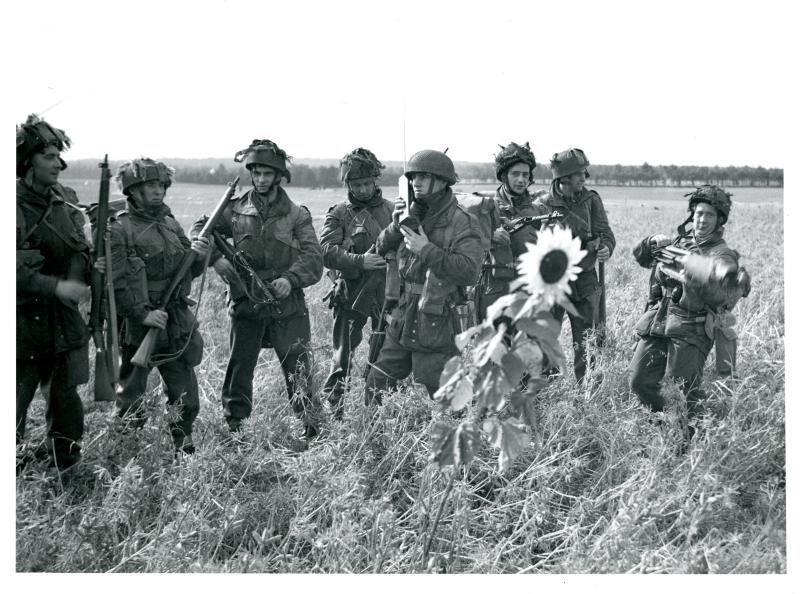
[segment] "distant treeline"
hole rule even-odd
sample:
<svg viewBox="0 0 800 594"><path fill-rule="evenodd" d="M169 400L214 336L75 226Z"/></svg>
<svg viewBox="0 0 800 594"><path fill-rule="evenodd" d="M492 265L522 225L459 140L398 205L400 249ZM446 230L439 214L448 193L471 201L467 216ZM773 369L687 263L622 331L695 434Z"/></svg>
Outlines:
<svg viewBox="0 0 800 594"><path fill-rule="evenodd" d="M759 186L783 187L783 168L720 166L651 165L646 162L641 165L593 165L589 167L592 185L655 186L693 186L709 183L725 186ZM207 159L196 161L182 159L165 161L176 168L176 182L207 184L225 184L239 174L243 180L247 178L245 167L227 165ZM338 167L334 165L311 165L294 162L291 166L292 185L301 187L328 188L341 186ZM495 181L493 163L456 162L456 169L462 182L475 183L491 183ZM69 163L68 176L80 178L100 177L96 160L83 159ZM394 185L403 170L401 163L388 162L383 174L387 185ZM552 178L548 165L537 164L534 174L535 181L541 184L548 183ZM111 168L114 173L121 162L111 162Z"/></svg>

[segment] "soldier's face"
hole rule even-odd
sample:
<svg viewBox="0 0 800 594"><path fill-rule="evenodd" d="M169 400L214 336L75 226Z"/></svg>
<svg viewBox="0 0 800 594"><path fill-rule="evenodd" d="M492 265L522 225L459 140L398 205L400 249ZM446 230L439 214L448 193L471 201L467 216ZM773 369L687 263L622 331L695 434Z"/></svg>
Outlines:
<svg viewBox="0 0 800 594"><path fill-rule="evenodd" d="M562 178L561 185L569 191L576 193L581 191L585 185L586 177L585 171L581 171Z"/></svg>
<svg viewBox="0 0 800 594"><path fill-rule="evenodd" d="M350 192L357 198L367 198L371 196L375 190L375 177L366 177L364 178L359 178L348 180L347 184Z"/></svg>
<svg viewBox="0 0 800 594"><path fill-rule="evenodd" d="M508 169L506 176L506 184L514 193L519 194L523 193L530 183L531 175L530 166L524 163L517 163Z"/></svg>
<svg viewBox="0 0 800 594"><path fill-rule="evenodd" d="M421 196L425 196L437 193L445 188L447 184L445 180L431 174L419 172L421 173L412 173L412 184L415 195Z"/></svg>
<svg viewBox="0 0 800 594"><path fill-rule="evenodd" d="M164 184L157 180L150 180L134 187L130 190L139 205L145 208L154 208L162 205L166 194L166 189Z"/></svg>
<svg viewBox="0 0 800 594"><path fill-rule="evenodd" d="M46 187L50 187L57 183L61 168L60 151L53 145L47 147L41 152L34 154L31 160L31 170L33 179L36 183Z"/></svg>
<svg viewBox="0 0 800 594"><path fill-rule="evenodd" d="M275 169L264 165L254 165L251 169L251 177L253 185L259 194L268 194L276 180L278 173Z"/></svg>
<svg viewBox="0 0 800 594"><path fill-rule="evenodd" d="M715 208L709 204L704 202L700 202L695 207L693 218L693 226L696 234L702 236L710 234L716 230L719 216Z"/></svg>

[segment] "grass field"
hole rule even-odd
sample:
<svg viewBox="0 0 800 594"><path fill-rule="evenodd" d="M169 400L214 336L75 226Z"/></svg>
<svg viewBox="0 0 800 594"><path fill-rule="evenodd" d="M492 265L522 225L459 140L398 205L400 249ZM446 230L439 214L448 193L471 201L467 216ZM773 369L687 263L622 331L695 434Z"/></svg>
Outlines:
<svg viewBox="0 0 800 594"><path fill-rule="evenodd" d="M85 389L86 427L83 463L64 477L35 465L17 481L16 549L17 571L100 572L295 572L766 573L786 573L786 519L784 383L783 190L734 188L734 206L726 236L752 274L753 292L738 305L739 378L720 380L714 376L712 355L707 366L708 415L687 453L677 454L681 397L673 386L667 390L671 402L660 426L654 425L627 387L627 366L634 347L633 327L644 305L648 271L637 267L630 254L634 244L647 234L672 232L685 216L684 188L626 188L600 187L618 245L607 267L609 342L598 356L603 379L600 390L590 394L576 390L569 373L539 394L540 432L508 472L498 473L493 450L486 444L481 457L457 477L435 533L431 529L449 478L428 463L430 425L444 416L417 387L405 385L384 403L376 424L368 424L362 402L364 345L358 351L344 422L325 424L322 437L304 454L291 454L283 447L300 428L289 407L277 361L271 352L263 352L256 371L254 414L245 426L242 446L223 445L226 434L219 397L228 354L228 322L222 282L209 271L199 315L206 348L198 370L202 410L194 428L197 453L176 463L173 458L162 393L153 373L150 422L134 436L115 433L110 403L96 403ZM325 279L305 292L311 314L315 385L320 386L328 372L332 319L320 300L330 286ZM170 189L168 202L184 227L210 209L224 188L178 184ZM343 190L315 191L289 188L290 195L311 208L318 230L326 208L344 197ZM29 420L29 443L43 438L43 405L38 397ZM67 181L87 204L96 200L97 183ZM423 564L423 547L430 540L430 560ZM567 346L566 323L561 340Z"/></svg>

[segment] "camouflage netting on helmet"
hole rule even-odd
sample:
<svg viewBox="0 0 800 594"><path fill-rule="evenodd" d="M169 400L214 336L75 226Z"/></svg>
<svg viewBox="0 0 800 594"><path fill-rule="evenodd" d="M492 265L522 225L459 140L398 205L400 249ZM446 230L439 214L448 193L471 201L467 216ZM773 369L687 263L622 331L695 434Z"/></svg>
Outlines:
<svg viewBox="0 0 800 594"><path fill-rule="evenodd" d="M385 167L369 149L358 148L345 155L340 161L340 168L341 180L346 183L348 180L371 177L380 177L381 171Z"/></svg>
<svg viewBox="0 0 800 594"><path fill-rule="evenodd" d="M254 139L248 147L237 152L234 157L234 161L238 163L244 162L245 166L248 170L255 165L264 165L277 170L286 178L288 182L291 182L291 174L288 168L287 164L292 158L274 142L267 139Z"/></svg>
<svg viewBox="0 0 800 594"><path fill-rule="evenodd" d="M150 181L158 181L163 184L165 188L169 188L173 182L175 170L161 162L157 162L148 158L141 158L121 164L118 170L115 179L121 192L126 196L130 196L130 189L135 186Z"/></svg>
<svg viewBox="0 0 800 594"><path fill-rule="evenodd" d="M455 171L453 162L444 152L433 150L422 150L412 155L407 164L404 175L410 179L409 175L415 173L428 173L439 177L443 179L450 185L457 183L458 177Z"/></svg>
<svg viewBox="0 0 800 594"><path fill-rule="evenodd" d="M522 146L512 142L505 146L499 145L501 150L495 157L495 164L496 178L501 182L503 174L514 165L518 163L524 163L530 166L531 177L536 166L535 156L531 150L527 140Z"/></svg>
<svg viewBox="0 0 800 594"><path fill-rule="evenodd" d="M64 131L52 126L35 114L30 114L24 123L16 126L16 168L18 177L24 177L30 166L32 156L50 146L55 146L59 152L67 150L71 146L71 141ZM68 165L61 159L61 169L65 170Z"/></svg>
<svg viewBox="0 0 800 594"><path fill-rule="evenodd" d="M587 167L591 164L582 149L574 148L573 148L554 154L550 161L550 166L555 180L564 177L583 171L589 177Z"/></svg>
<svg viewBox="0 0 800 594"><path fill-rule="evenodd" d="M732 205L731 196L733 195L717 185L705 184L693 191L684 195L685 197L689 198L689 210L693 212L697 204L701 202L707 203L714 207L723 219L723 223L727 222Z"/></svg>

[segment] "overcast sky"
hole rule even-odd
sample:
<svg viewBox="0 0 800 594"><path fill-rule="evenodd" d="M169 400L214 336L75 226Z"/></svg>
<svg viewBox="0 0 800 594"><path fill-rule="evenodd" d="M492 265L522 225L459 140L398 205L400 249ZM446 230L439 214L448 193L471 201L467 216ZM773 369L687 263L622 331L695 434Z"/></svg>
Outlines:
<svg viewBox="0 0 800 594"><path fill-rule="evenodd" d="M530 141L538 160L547 161L554 152L573 146L584 149L593 163L786 166L788 145L786 119L797 98L788 93L797 73L788 56L795 33L787 2L549 2L337 1L321 2L169 1L88 2L39 0L34 3L5 3L5 55L18 57L10 66L14 90L5 97L7 116L19 123L29 112L38 112L70 135L74 145L65 158L109 157L230 157L254 138L270 138L297 158L338 158L358 145L372 149L384 160L403 160L403 120L407 155L423 148L445 149L456 160L489 161L500 143Z"/></svg>

